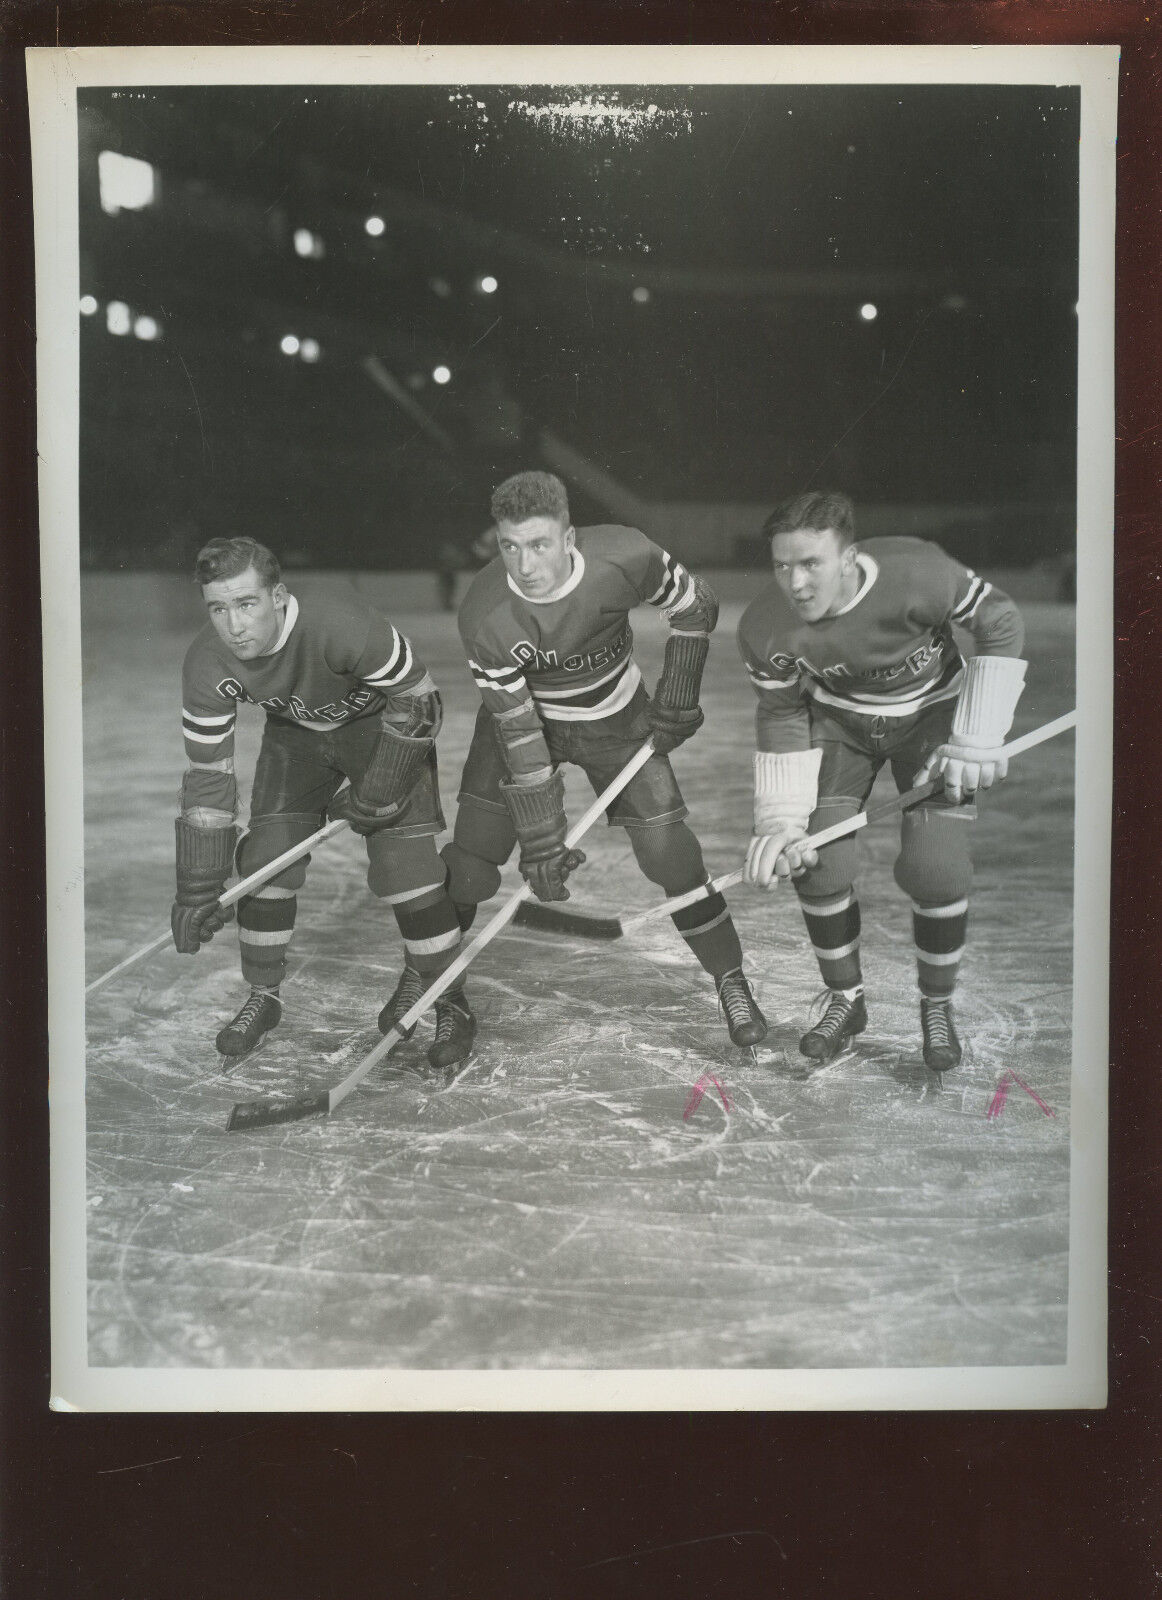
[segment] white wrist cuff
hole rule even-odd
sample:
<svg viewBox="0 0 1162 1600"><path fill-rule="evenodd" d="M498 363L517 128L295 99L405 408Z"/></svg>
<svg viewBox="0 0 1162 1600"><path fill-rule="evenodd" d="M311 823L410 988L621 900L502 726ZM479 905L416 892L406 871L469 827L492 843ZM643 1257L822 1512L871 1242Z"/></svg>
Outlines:
<svg viewBox="0 0 1162 1600"><path fill-rule="evenodd" d="M954 743L975 747L992 748L1001 746L1011 727L1017 704L1023 690L1027 664L1023 659L1003 656L974 656L966 662L964 679L954 714L951 733Z"/></svg>
<svg viewBox="0 0 1162 1600"><path fill-rule="evenodd" d="M807 751L781 752L756 751L754 755L754 814L756 835L771 834L790 823L805 830L818 799L818 778L822 756L820 748Z"/></svg>

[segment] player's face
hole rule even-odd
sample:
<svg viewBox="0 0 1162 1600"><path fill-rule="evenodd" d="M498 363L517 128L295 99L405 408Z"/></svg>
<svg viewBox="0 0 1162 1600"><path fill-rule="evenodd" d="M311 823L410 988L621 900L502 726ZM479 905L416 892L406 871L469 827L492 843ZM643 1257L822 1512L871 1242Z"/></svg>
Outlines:
<svg viewBox="0 0 1162 1600"><path fill-rule="evenodd" d="M770 541L775 579L802 619L812 622L835 614L853 599L859 587L860 573L855 561L855 545L842 543L839 535L831 528L823 530L803 529L776 534Z"/></svg>
<svg viewBox="0 0 1162 1600"><path fill-rule="evenodd" d="M240 660L249 660L268 654L277 642L284 622L288 595L283 583L268 588L251 566L235 577L218 580L203 586L203 596L211 622L228 649Z"/></svg>
<svg viewBox="0 0 1162 1600"><path fill-rule="evenodd" d="M572 571L573 527L561 519L549 516L536 516L517 523L502 521L498 524L499 551L507 571L520 590L531 598L538 598L552 593L566 582Z"/></svg>

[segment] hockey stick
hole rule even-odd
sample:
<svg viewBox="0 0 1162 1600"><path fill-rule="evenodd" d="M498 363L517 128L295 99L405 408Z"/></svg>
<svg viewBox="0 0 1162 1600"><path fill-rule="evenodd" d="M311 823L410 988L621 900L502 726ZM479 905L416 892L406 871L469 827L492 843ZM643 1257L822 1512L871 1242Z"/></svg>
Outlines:
<svg viewBox="0 0 1162 1600"><path fill-rule="evenodd" d="M348 825L344 818L336 818L303 841L295 845L235 885L221 896L218 903L221 908L227 908L295 862L316 846L326 841ZM147 956L171 942L172 934L168 931L158 936L86 986L85 995L91 994Z"/></svg>
<svg viewBox="0 0 1162 1600"><path fill-rule="evenodd" d="M743 869L737 869L699 888L668 900L644 912L628 917L598 917L539 904L524 906L519 921L542 930L604 940L618 939L650 921L673 913L742 881ZM934 793L941 787L940 780L934 779L917 786L866 812L861 812L802 841L803 846L818 848L888 816L906 811ZM1005 756L1017 756L1076 725L1076 711L1072 711L1003 746Z"/></svg>
<svg viewBox="0 0 1162 1600"><path fill-rule="evenodd" d="M518 889L386 1035L345 1078L329 1090L285 1101L263 1099L234 1104L226 1124L227 1131L243 1131L329 1113L335 1109L453 983L490 941L513 919L518 908L533 891L527 881ZM564 842L572 849L654 753L652 737L643 744L617 776L570 829Z"/></svg>

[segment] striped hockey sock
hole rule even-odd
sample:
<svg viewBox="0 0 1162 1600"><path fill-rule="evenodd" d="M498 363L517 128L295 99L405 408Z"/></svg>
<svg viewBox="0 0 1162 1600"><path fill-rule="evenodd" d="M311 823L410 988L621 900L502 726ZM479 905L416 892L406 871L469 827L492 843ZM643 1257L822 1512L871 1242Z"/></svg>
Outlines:
<svg viewBox="0 0 1162 1600"><path fill-rule="evenodd" d="M809 937L817 959L823 982L829 990L852 992L862 989L860 954L861 919L859 902L853 888L838 895L814 901L800 894L800 903Z"/></svg>
<svg viewBox="0 0 1162 1600"><path fill-rule="evenodd" d="M294 929L297 910L297 897L294 890L267 885L240 900L238 907L239 939L243 979L255 988L276 990L286 973L286 959Z"/></svg>
<svg viewBox="0 0 1162 1600"><path fill-rule="evenodd" d="M966 938L968 903L966 898L942 905L925 905L912 900L913 932L916 948L918 981L921 994L929 998L946 998L954 992Z"/></svg>
<svg viewBox="0 0 1162 1600"><path fill-rule="evenodd" d="M440 883L409 892L405 895L389 897L405 948L407 963L427 979L432 980L445 970L456 955L461 939L461 929L455 906Z"/></svg>
<svg viewBox="0 0 1162 1600"><path fill-rule="evenodd" d="M742 966L742 953L736 930L724 898L719 892L707 898L672 914L672 921L705 971L718 978Z"/></svg>

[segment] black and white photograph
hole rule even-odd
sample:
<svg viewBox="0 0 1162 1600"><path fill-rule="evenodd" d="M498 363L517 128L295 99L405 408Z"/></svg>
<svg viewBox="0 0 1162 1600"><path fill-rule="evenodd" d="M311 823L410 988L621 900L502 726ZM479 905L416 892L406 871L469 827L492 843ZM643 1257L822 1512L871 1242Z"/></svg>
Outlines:
<svg viewBox="0 0 1162 1600"><path fill-rule="evenodd" d="M53 1406L59 1410L760 1409L1102 1406L1105 1400L1105 1220L1113 469L1112 239L1117 50L1106 47L138 50L31 51L45 639L53 1203Z"/></svg>

